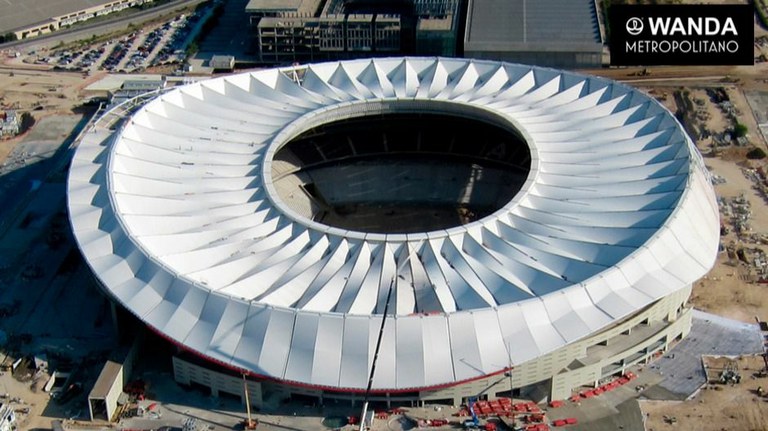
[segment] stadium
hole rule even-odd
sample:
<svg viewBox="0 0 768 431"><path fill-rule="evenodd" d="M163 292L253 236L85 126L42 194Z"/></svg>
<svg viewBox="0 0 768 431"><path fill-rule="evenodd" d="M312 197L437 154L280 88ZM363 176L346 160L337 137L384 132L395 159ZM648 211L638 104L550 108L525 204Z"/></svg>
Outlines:
<svg viewBox="0 0 768 431"><path fill-rule="evenodd" d="M564 399L580 385L594 385L658 354L689 333L692 309L687 303L693 283L711 269L718 250L719 222L716 200L703 160L677 120L655 100L628 86L605 79L558 70L502 62L441 58L390 58L303 65L231 75L187 85L108 112L84 135L72 162L68 184L69 213L78 246L100 285L113 302L175 345L174 374L179 383L204 385L214 393L242 393L242 374L248 375L250 399L257 404L270 397L363 400L374 363L370 399L392 403L445 402L456 406L468 397L492 398L510 392L543 399Z"/></svg>

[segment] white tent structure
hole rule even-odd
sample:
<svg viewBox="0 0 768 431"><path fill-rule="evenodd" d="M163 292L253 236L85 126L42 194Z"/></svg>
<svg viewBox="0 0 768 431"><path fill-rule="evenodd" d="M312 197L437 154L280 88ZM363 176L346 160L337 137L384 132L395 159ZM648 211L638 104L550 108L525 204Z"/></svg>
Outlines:
<svg viewBox="0 0 768 431"><path fill-rule="evenodd" d="M523 364L603 329L699 279L713 265L719 241L718 209L703 161L675 118L655 101L640 92L617 82L562 71L500 62L437 58L393 58L336 62L238 74L187 85L158 96L141 107L114 132L102 122L86 134L72 162L68 187L71 222L82 254L109 295L154 330L212 362L287 383L336 391L365 390L390 283L393 292L373 382L374 391L406 391L454 385L501 371L504 363ZM325 122L389 112L443 112L495 122L520 132L529 146L532 161L526 182L514 198L492 215L449 229L405 235L349 231L313 221L282 201L273 184L275 152L300 133Z"/></svg>

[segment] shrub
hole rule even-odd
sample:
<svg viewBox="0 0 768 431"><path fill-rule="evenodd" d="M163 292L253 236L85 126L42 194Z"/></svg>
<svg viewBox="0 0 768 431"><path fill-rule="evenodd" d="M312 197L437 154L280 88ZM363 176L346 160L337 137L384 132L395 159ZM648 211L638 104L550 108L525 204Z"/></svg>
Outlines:
<svg viewBox="0 0 768 431"><path fill-rule="evenodd" d="M756 147L749 151L746 155L747 158L753 160L762 159L766 157L766 154L764 150L760 148Z"/></svg>
<svg viewBox="0 0 768 431"><path fill-rule="evenodd" d="M742 137L747 135L748 131L748 130L747 126L741 123L737 123L734 128L734 133L736 137Z"/></svg>

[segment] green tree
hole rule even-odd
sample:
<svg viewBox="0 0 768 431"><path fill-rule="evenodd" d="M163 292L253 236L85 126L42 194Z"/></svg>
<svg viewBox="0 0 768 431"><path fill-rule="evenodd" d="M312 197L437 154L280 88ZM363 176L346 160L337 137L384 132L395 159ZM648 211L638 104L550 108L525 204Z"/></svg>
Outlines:
<svg viewBox="0 0 768 431"><path fill-rule="evenodd" d="M186 56L186 58L190 58L194 56L199 50L199 48L198 44L194 41L192 41L188 46L185 52Z"/></svg>
<svg viewBox="0 0 768 431"><path fill-rule="evenodd" d="M734 127L734 132L736 137L742 137L747 135L748 131L748 130L747 126L741 123L737 123Z"/></svg>

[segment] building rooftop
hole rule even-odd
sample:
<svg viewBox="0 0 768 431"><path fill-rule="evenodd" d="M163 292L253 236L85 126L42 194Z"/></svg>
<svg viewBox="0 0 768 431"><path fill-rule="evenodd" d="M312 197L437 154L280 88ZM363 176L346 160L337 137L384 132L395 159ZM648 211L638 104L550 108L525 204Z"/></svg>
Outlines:
<svg viewBox="0 0 768 431"><path fill-rule="evenodd" d="M51 18L109 3L113 0L3 0L0 4L0 33L4 33L16 29L47 21Z"/></svg>
<svg viewBox="0 0 768 431"><path fill-rule="evenodd" d="M452 29L453 17L446 17L448 18L426 19L419 19L418 24L418 30L441 30L448 31Z"/></svg>
<svg viewBox="0 0 768 431"><path fill-rule="evenodd" d="M128 81L135 83L141 81L154 83L163 80L162 75L155 74L139 75L108 74L103 78L87 86L85 90L89 92L100 91L115 91L120 89Z"/></svg>
<svg viewBox="0 0 768 431"><path fill-rule="evenodd" d="M215 69L226 69L233 70L235 62L235 57L231 55L213 55L208 64Z"/></svg>
<svg viewBox="0 0 768 431"><path fill-rule="evenodd" d="M116 362L109 360L105 364L100 373L94 386L89 395L89 398L104 398L107 396L115 381L119 376L122 366L122 365ZM122 382L120 382L121 386Z"/></svg>
<svg viewBox="0 0 768 431"><path fill-rule="evenodd" d="M165 82L162 78L157 80L128 80L124 81L121 87L122 90L140 90L151 91L160 88L164 87Z"/></svg>
<svg viewBox="0 0 768 431"><path fill-rule="evenodd" d="M264 12L268 13L281 12L288 12L302 14L314 14L320 6L320 0L250 0L246 6L245 11L248 13L253 13Z"/></svg>
<svg viewBox="0 0 768 431"><path fill-rule="evenodd" d="M549 48L556 51L596 48L602 44L595 6L593 0L474 0L468 12L465 42L465 49L470 50L482 49L487 50L512 51L530 49L545 50Z"/></svg>

